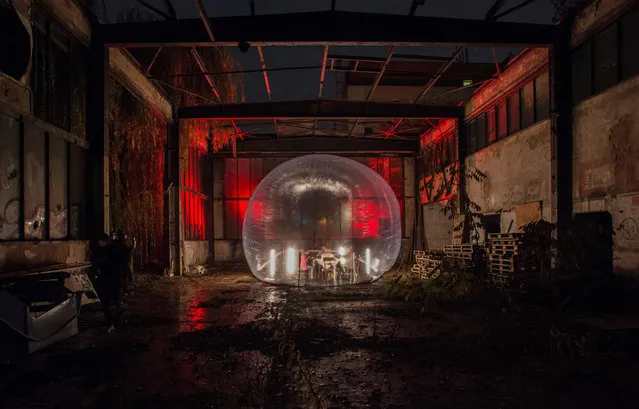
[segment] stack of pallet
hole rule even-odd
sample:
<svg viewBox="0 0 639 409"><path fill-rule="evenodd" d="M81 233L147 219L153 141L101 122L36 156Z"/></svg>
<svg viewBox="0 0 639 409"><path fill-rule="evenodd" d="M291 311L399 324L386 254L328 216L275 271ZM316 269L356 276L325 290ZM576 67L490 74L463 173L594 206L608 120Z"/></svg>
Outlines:
<svg viewBox="0 0 639 409"><path fill-rule="evenodd" d="M461 260L469 264L473 261L473 246L470 244L453 244L449 245L444 245L443 250L446 256L450 258Z"/></svg>
<svg viewBox="0 0 639 409"><path fill-rule="evenodd" d="M442 261L432 259L427 256L425 251L414 251L415 264L411 268L411 272L416 275L421 279L425 279L434 278L439 275L439 269L442 265Z"/></svg>
<svg viewBox="0 0 639 409"><path fill-rule="evenodd" d="M494 284L500 286L509 285L512 281L515 275L523 273L527 271L526 255L525 246L523 239L523 235L519 233L492 233L488 235L486 243L488 251L489 280Z"/></svg>

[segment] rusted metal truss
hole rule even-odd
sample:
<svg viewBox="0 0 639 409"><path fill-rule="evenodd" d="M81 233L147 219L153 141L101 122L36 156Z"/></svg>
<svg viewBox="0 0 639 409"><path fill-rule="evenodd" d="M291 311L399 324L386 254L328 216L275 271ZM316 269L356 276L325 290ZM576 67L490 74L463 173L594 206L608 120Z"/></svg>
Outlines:
<svg viewBox="0 0 639 409"><path fill-rule="evenodd" d="M328 11L324 12L207 18L208 26L215 28L215 42L211 41L208 30L199 19L186 19L129 23L107 24L99 27L98 38L107 45L124 47L197 46L236 46L242 42L257 45L299 46L308 45L372 45L396 45L519 46L531 47L551 46L557 38L557 26L475 20L346 12L342 11Z"/></svg>
<svg viewBox="0 0 639 409"><path fill-rule="evenodd" d="M227 120L308 118L337 119L375 118L380 120L400 118L422 120L426 118L463 118L463 108L452 106L439 106L416 104L388 103L364 101L328 100L312 100L310 101L291 101L208 105L185 107L178 108L178 118L183 119L212 119Z"/></svg>
<svg viewBox="0 0 639 409"><path fill-rule="evenodd" d="M239 153L265 153L298 152L336 152L340 151L377 152L383 152L387 153L394 152L414 152L417 148L418 141L410 140L359 139L350 138L311 137L282 138L278 139L251 139L237 142L236 148Z"/></svg>

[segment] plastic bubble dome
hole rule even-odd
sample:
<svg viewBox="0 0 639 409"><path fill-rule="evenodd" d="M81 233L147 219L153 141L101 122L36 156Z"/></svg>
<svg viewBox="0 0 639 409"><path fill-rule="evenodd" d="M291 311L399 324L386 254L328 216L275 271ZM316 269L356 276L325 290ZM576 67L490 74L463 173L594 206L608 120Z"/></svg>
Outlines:
<svg viewBox="0 0 639 409"><path fill-rule="evenodd" d="M394 192L385 180L373 170L363 164L344 157L317 154L294 158L276 167L258 185L249 201L243 225L243 247L248 264L253 274L260 280L277 284L309 286L331 286L371 282L379 278L395 264L401 247L401 217L399 205Z"/></svg>

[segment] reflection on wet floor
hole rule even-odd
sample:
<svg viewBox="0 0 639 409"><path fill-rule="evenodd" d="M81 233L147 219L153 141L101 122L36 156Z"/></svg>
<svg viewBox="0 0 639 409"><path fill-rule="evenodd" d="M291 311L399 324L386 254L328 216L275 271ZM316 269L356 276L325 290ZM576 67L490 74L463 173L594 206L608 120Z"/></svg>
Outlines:
<svg viewBox="0 0 639 409"><path fill-rule="evenodd" d="M613 407L631 407L613 399L631 388L639 360L565 363L548 358L547 321L537 313L529 316L502 314L494 319L485 309L476 307L441 310L421 317L414 306L386 298L385 283L332 289L300 289L261 285L243 273L196 278L141 278L136 285L135 297L126 300L124 325L112 336L106 335L99 309L83 313L81 334L19 362L0 366L0 394L5 408L67 408L84 407L107 408L287 408L310 407L309 386L334 408L533 407ZM294 344L300 359L299 364L289 362L281 341L272 340L285 324L286 340ZM594 387L601 382L617 385L609 392ZM577 370L591 375L578 381L571 375Z"/></svg>

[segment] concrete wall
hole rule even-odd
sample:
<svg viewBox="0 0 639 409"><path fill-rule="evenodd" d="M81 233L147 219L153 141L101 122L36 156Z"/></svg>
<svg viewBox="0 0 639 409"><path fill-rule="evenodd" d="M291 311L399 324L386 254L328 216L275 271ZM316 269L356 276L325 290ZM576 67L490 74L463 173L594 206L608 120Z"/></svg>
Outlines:
<svg viewBox="0 0 639 409"><path fill-rule="evenodd" d="M442 250L443 246L451 243L453 232L453 223L443 211L443 207L444 201L422 205L423 211L423 224L425 240L424 248L430 250Z"/></svg>
<svg viewBox="0 0 639 409"><path fill-rule="evenodd" d="M615 273L637 275L639 268L639 110L639 76L635 76L579 103L573 111L573 213L611 212L614 232L614 255L613 264ZM612 23L637 2L632 0L597 0L578 13L572 28L573 46L592 37L596 32Z"/></svg>
<svg viewBox="0 0 639 409"><path fill-rule="evenodd" d="M573 158L573 197L575 213L606 211L612 213L614 233L614 272L636 275L639 270L639 110L639 75L582 102L574 108L573 139L574 143Z"/></svg>
<svg viewBox="0 0 639 409"><path fill-rule="evenodd" d="M184 266L186 267L187 271L194 266L206 265L208 260L209 254L208 241L183 241L183 254Z"/></svg>
<svg viewBox="0 0 639 409"><path fill-rule="evenodd" d="M83 262L87 260L87 243L79 241L42 241L38 242L14 241L8 241L0 243L0 273L13 270L21 270L51 264ZM87 142L31 116L30 90L27 86L30 73L25 74L26 81L21 82L11 79L0 72L0 112L23 122L29 130L33 125L39 132L47 132L51 135L59 136L81 146L87 146ZM141 69L128 53L114 49L110 54L109 67L131 92L164 116L170 118L172 114L169 102L159 89L145 76ZM75 37L88 46L90 45L91 25L82 8L73 0L42 0L39 4L48 9L54 17ZM30 12L30 0L21 0L15 3L26 17ZM198 256L193 258L199 260Z"/></svg>
<svg viewBox="0 0 639 409"><path fill-rule="evenodd" d="M469 169L474 168L486 174L487 178L482 181L467 180L467 192L469 199L481 206L481 213L499 213L503 215L501 225L502 231L506 232L510 225L510 220L514 220L513 226L517 226L515 211L517 205L541 201L542 213L546 215L545 219L549 219L551 207L551 151L550 120L544 120L489 146L466 158L466 165Z"/></svg>
<svg viewBox="0 0 639 409"><path fill-rule="evenodd" d="M88 243L84 241L63 241L57 242L53 241L29 242L3 242L0 246L0 272L17 271L25 269L54 264L66 263L73 264L81 263L87 261L88 251Z"/></svg>

